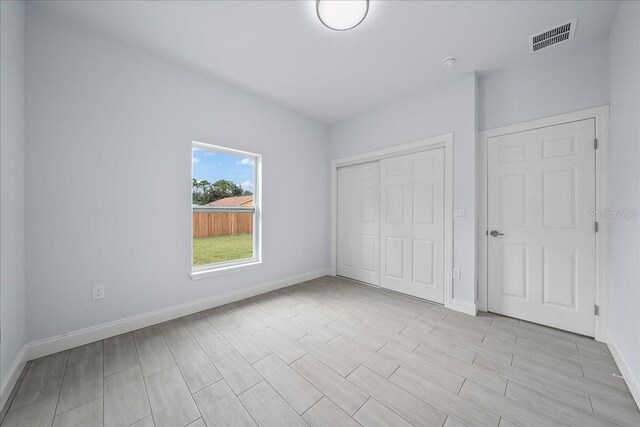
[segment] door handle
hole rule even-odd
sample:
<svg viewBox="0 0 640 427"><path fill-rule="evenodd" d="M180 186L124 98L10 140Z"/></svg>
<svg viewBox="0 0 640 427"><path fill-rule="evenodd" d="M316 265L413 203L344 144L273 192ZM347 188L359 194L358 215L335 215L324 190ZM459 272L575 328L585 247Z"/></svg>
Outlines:
<svg viewBox="0 0 640 427"><path fill-rule="evenodd" d="M499 232L496 230L492 230L490 233L491 236L494 237L503 236L504 234L500 232Z"/></svg>

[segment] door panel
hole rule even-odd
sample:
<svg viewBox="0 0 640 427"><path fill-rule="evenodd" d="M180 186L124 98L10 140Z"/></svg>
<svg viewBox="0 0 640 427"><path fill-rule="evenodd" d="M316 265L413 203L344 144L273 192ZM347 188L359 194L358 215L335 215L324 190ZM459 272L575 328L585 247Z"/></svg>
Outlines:
<svg viewBox="0 0 640 427"><path fill-rule="evenodd" d="M379 259L380 171L379 162L371 162L338 169L338 235L337 274L343 276L375 285L379 285Z"/></svg>
<svg viewBox="0 0 640 427"><path fill-rule="evenodd" d="M382 183L381 244L380 256L382 268L380 282L382 287L441 303L444 299L444 149L442 148L381 160Z"/></svg>
<svg viewBox="0 0 640 427"><path fill-rule="evenodd" d="M488 142L488 215L489 231L496 230L504 235L489 236L488 309L495 312L591 336L595 334L595 245L594 220L590 214L595 207L595 152L593 145L595 134L595 121L591 119L490 138Z"/></svg>

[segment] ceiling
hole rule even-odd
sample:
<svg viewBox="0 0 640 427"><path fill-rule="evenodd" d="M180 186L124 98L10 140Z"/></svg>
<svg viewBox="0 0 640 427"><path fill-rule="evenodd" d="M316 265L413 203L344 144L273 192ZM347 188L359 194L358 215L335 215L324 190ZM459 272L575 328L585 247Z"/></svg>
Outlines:
<svg viewBox="0 0 640 427"><path fill-rule="evenodd" d="M323 26L315 15L315 1L176 1L49 1L41 5L113 34L129 42L152 50L184 65L202 70L325 123L334 122L408 95L417 90L435 85L471 72L499 69L529 58L528 36L576 17L578 21L575 39L536 54L536 60L550 60L566 54L596 37L607 33L618 6L617 2L564 1L484 2L371 1L368 17L358 28L344 32L332 31ZM459 59L455 67L444 70L440 61L449 55Z"/></svg>

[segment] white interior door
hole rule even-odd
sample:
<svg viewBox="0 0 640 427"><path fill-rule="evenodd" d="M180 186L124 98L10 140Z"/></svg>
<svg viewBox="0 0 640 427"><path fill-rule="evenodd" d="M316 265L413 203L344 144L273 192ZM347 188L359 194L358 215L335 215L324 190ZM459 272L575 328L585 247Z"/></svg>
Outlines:
<svg viewBox="0 0 640 427"><path fill-rule="evenodd" d="M595 191L595 121L590 119L490 138L488 145L488 310L494 312L590 336L595 335L595 220L591 215L596 206Z"/></svg>
<svg viewBox="0 0 640 427"><path fill-rule="evenodd" d="M380 206L380 166L378 161L338 168L338 200L337 231L338 235L337 250L337 274L343 276L375 285L379 285L379 236L380 228L379 224Z"/></svg>
<svg viewBox="0 0 640 427"><path fill-rule="evenodd" d="M381 237L380 242L381 286L393 290L437 302L443 303L444 297L444 147L408 155L381 160Z"/></svg>

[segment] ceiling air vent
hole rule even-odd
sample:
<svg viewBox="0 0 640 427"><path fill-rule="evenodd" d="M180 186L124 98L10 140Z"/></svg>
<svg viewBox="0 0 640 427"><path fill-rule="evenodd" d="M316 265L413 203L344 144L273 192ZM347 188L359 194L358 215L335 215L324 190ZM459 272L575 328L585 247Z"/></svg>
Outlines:
<svg viewBox="0 0 640 427"><path fill-rule="evenodd" d="M530 52L533 53L565 41L573 39L574 37L577 18L574 19L555 27L534 35L530 36L529 43Z"/></svg>

